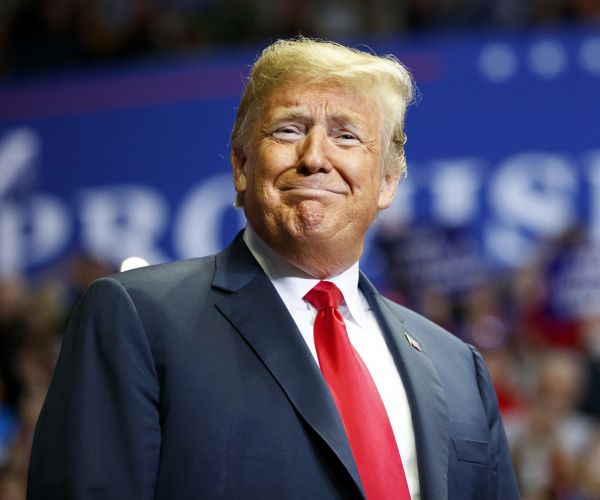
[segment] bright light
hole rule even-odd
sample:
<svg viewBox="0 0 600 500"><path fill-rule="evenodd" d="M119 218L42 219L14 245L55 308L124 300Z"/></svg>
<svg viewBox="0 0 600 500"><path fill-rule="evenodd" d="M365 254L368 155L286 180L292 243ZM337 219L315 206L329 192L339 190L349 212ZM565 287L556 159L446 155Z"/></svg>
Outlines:
<svg viewBox="0 0 600 500"><path fill-rule="evenodd" d="M122 262L120 267L120 271L126 271L137 268L142 267L148 266L150 264L146 260L140 257L133 256L126 259Z"/></svg>
<svg viewBox="0 0 600 500"><path fill-rule="evenodd" d="M517 58L513 50L508 44L500 43L495 43L484 47L480 55L479 64L479 69L486 77L495 82L503 82L514 76L518 69L518 63Z"/></svg>

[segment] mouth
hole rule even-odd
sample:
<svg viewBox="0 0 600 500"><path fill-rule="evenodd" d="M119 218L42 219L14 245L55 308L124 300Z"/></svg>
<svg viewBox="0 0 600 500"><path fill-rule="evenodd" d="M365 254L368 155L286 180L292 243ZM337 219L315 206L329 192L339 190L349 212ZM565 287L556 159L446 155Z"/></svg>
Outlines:
<svg viewBox="0 0 600 500"><path fill-rule="evenodd" d="M329 194L333 194L342 195L346 194L346 190L335 186L331 186L315 184L291 184L280 186L280 191L302 196L321 196Z"/></svg>

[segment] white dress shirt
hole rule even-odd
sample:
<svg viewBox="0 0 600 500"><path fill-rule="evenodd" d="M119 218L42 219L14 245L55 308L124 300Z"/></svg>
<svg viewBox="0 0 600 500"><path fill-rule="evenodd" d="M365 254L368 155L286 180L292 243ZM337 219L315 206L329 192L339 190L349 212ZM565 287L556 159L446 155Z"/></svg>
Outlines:
<svg viewBox="0 0 600 500"><path fill-rule="evenodd" d="M375 316L362 292L358 289L359 266L357 261L353 266L337 276L327 279L335 284L343 294L344 299L338 308L344 319L350 341L363 360L369 371L384 403L399 450L412 500L420 500L420 493L416 452L410 408L404 387ZM248 224L243 236L244 241L273 284L290 313L311 352L316 363L318 364L313 328L317 310L304 299L304 295L320 281L292 265L273 251Z"/></svg>

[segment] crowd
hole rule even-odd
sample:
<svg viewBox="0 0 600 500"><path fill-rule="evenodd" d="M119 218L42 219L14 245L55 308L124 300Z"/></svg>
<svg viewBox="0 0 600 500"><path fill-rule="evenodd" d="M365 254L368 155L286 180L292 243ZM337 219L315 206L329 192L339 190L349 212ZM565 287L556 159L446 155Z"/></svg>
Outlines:
<svg viewBox="0 0 600 500"><path fill-rule="evenodd" d="M63 331L71 309L86 286L94 279L113 272L112 268L86 256L77 256L66 265L53 270L53 276L45 275L35 282L15 279L0 280L0 500L25 500L26 477L34 428L45 396L60 348Z"/></svg>
<svg viewBox="0 0 600 500"><path fill-rule="evenodd" d="M0 4L0 73L8 76L94 64L102 61L167 54L183 54L220 44L256 43L299 34L337 39L399 36L425 30L445 30L471 28L513 28L562 24L573 22L598 24L600 20L600 3L594 0L438 0L292 0L285 2L270 0L3 0Z"/></svg>
<svg viewBox="0 0 600 500"><path fill-rule="evenodd" d="M416 309L479 348L485 357L494 381L524 500L600 500L600 307L600 278L586 273L584 282L577 283L577 273L586 259L600 259L600 249L577 230L548 244L530 264L510 272L492 273L470 262L475 279L453 281L450 277L458 271L464 276L455 256L435 263L435 272L422 279L426 266L405 258L410 252L406 244L424 229L414 228L407 231L381 232L376 239L388 280L385 286L387 295ZM45 274L34 281L6 280L0 283L0 500L24 500L29 451L34 427L59 352L62 334L69 312L84 288L94 279L114 271L109 266L83 256L77 256L66 265ZM580 288L576 309L568 309L554 288L567 282ZM431 276L444 276L437 283ZM400 279L409 273L411 280Z"/></svg>
<svg viewBox="0 0 600 500"><path fill-rule="evenodd" d="M542 246L526 265L508 272L491 272L469 246L468 234L434 228L420 228L403 231L397 229L378 235L386 268L388 294L398 301L406 303L478 348L483 353L493 378L514 461L523 500L600 500L600 265L600 246L588 238L581 228L570 230L559 238Z"/></svg>

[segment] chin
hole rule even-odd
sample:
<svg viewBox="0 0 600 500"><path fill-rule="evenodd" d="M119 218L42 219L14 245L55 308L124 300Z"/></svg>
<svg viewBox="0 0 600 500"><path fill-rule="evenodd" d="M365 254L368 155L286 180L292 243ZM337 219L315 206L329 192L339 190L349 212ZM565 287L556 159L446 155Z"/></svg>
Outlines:
<svg viewBox="0 0 600 500"><path fill-rule="evenodd" d="M295 215L294 213L295 224L298 228L304 231L318 231L330 225L330 220L334 217L329 209L320 202L312 200L307 200L296 205L294 209Z"/></svg>
<svg viewBox="0 0 600 500"><path fill-rule="evenodd" d="M328 224L322 222L318 223L303 221L293 228L293 233L292 238L308 246L312 241L313 243L327 241L333 242L338 234L339 235L343 228L337 225Z"/></svg>

